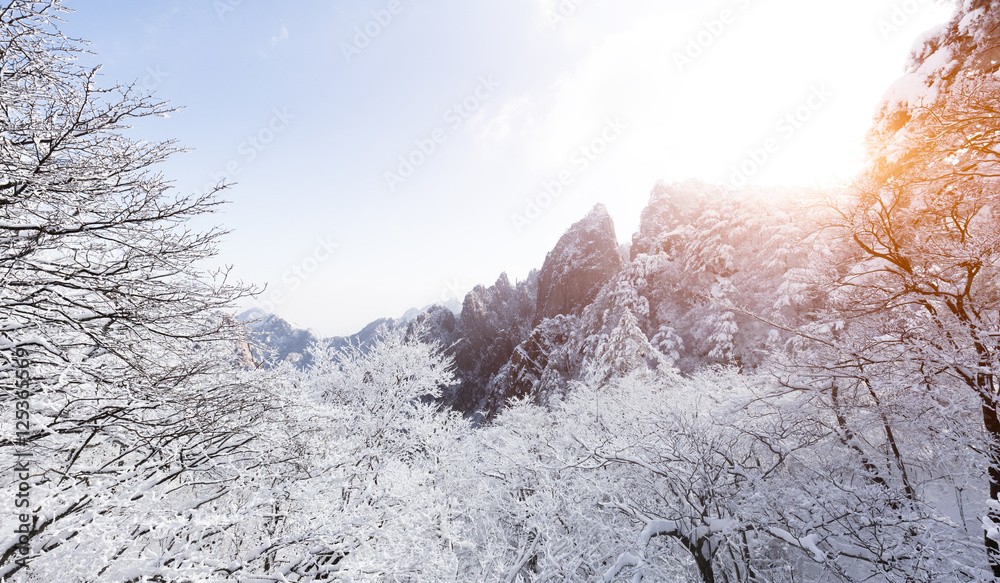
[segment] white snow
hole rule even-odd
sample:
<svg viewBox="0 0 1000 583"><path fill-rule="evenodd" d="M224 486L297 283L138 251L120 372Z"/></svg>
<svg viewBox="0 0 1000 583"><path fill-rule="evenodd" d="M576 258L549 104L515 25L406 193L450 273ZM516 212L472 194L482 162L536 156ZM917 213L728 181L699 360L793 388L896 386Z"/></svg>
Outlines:
<svg viewBox="0 0 1000 583"><path fill-rule="evenodd" d="M813 559L818 562L823 562L827 560L826 554L817 546L818 536L814 533L801 538L797 538L787 531L777 527L773 527L766 529L769 533L783 540L789 544L810 552L813 554Z"/></svg>
<svg viewBox="0 0 1000 583"><path fill-rule="evenodd" d="M639 566L642 562L642 558L631 553L625 552L618 559L614 565L605 572L602 578L604 582L608 583L612 582L618 573L627 566Z"/></svg>

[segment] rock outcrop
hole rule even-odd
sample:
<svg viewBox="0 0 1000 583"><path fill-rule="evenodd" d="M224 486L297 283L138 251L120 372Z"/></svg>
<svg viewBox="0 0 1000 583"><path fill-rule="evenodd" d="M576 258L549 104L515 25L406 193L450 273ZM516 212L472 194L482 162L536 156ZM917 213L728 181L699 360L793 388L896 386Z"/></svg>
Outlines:
<svg viewBox="0 0 1000 583"><path fill-rule="evenodd" d="M451 406L470 414L483 398L485 389L492 378L509 359L514 350L531 332L536 296L537 272L532 272L526 280L514 286L503 273L489 289L479 285L466 295L459 321L460 335L455 351L456 372L462 381Z"/></svg>
<svg viewBox="0 0 1000 583"><path fill-rule="evenodd" d="M577 355L570 347L573 334L579 327L578 319L573 316L558 315L544 320L531 332L530 336L515 349L509 360L490 381L485 394L477 409L483 411L486 417L490 418L500 411L509 399L527 397L542 403L549 394L564 387L565 383L579 363Z"/></svg>
<svg viewBox="0 0 1000 583"><path fill-rule="evenodd" d="M600 288L624 267L625 263L617 241L613 222L604 206L598 203L585 218L571 226L547 255L539 275L535 315L533 323L536 325L544 319L562 315L576 315L593 300Z"/></svg>

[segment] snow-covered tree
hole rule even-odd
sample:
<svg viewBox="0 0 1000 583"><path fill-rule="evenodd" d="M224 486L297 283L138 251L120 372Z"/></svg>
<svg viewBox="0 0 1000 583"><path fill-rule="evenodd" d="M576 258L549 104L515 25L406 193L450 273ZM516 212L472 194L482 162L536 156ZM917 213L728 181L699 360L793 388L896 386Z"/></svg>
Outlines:
<svg viewBox="0 0 1000 583"><path fill-rule="evenodd" d="M271 416L262 438L270 449L268 467L252 471L228 499L235 525L227 532L228 544L217 549L217 574L240 580L252 579L297 581L336 580L374 581L379 580L442 581L454 577L458 564L454 547L462 545L460 494L452 490L465 466L461 446L468 428L456 413L441 410L430 400L453 381L451 366L438 347L405 338L403 330L383 331L368 349L316 350L312 355L315 365L306 373L287 365L274 372L287 399L279 415Z"/></svg>
<svg viewBox="0 0 1000 583"><path fill-rule="evenodd" d="M665 359L646 337L639 326L638 320L626 307L617 325L606 338L602 338L595 350L594 360L589 374L603 382L614 376L626 376L637 372L657 368Z"/></svg>
<svg viewBox="0 0 1000 583"><path fill-rule="evenodd" d="M809 266L810 249L801 243L804 234L797 218L799 200L815 194L789 191L763 192L735 192L722 187L691 181L678 184L657 183L632 245L632 261L612 288L603 290L591 311L607 316L603 328L616 326L622 307L632 310L645 334L666 355L677 353L672 358L680 369L689 372L707 364L737 364L752 368L762 363L787 335L747 314L794 323L815 307L816 299L802 282L799 272Z"/></svg>
<svg viewBox="0 0 1000 583"><path fill-rule="evenodd" d="M31 580L128 580L143 575L172 579L192 577L192 559L219 531L198 521L195 510L224 492L236 453L252 436L248 429L270 405L234 366L235 323L216 312L247 292L225 282L225 273L205 273L202 263L213 255L221 231L194 232L184 227L187 220L213 211L219 202L215 195L175 195L154 166L178 150L172 142L143 142L124 133L131 120L166 115L170 109L133 85L103 86L97 71L77 62L85 47L59 32L60 1L11 0L0 7L0 401L12 412L16 401L25 403L26 416L16 426L12 415L0 419L0 454L5 468L15 465L15 452L29 454L25 480L14 483L14 473L5 471L2 483L6 492L27 484L29 506L17 508L30 519L26 541L7 528L0 539L0 576ZM21 393L14 379L18 370L28 376Z"/></svg>
<svg viewBox="0 0 1000 583"><path fill-rule="evenodd" d="M929 393L942 400L970 403L966 412L976 414L986 437L968 446L984 453L989 464L987 480L990 504L1000 505L1000 388L996 385L1000 362L999 288L1000 231L997 227L997 197L1000 192L1000 157L996 149L1000 128L997 103L1000 96L996 59L989 56L997 39L996 2L964 2L951 22L917 48L909 73L891 89L873 133L874 165L858 183L852 200L838 206L839 215L830 224L838 230L840 259L833 275L835 289L831 294L844 320L866 320L853 328L877 332L868 342L854 341L856 352L838 360L854 362L856 370L894 366L901 386L908 386L914 401ZM1000 575L1000 509L988 511L986 545L995 577Z"/></svg>

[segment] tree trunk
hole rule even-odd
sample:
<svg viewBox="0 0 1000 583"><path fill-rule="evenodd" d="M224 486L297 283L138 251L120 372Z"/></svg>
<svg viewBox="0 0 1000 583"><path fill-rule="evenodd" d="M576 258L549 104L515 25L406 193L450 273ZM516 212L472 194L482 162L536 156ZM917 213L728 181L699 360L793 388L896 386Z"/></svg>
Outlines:
<svg viewBox="0 0 1000 583"><path fill-rule="evenodd" d="M711 558L707 558L701 555L701 553L696 553L694 556L700 574L702 579L703 583L715 583L715 577Z"/></svg>
<svg viewBox="0 0 1000 583"><path fill-rule="evenodd" d="M978 388L983 403L982 408L984 426L990 441L988 450L990 455L988 470L990 500L995 502L1000 501L1000 415L998 415L996 399L992 389L992 379L985 375L979 375ZM1000 544L986 533L985 542L989 562L994 578L1000 578ZM988 522L1000 525L1000 512L994 509L987 511Z"/></svg>
<svg viewBox="0 0 1000 583"><path fill-rule="evenodd" d="M703 583L715 583L715 578L710 548L711 544L710 538L706 537L701 537L696 539L690 538L693 535L689 534L681 537L694 559Z"/></svg>

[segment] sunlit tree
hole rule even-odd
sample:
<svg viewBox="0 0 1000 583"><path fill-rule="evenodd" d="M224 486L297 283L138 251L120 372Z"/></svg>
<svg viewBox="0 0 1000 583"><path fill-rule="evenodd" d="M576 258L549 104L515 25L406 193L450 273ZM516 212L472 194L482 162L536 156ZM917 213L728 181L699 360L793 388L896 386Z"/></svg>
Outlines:
<svg viewBox="0 0 1000 583"><path fill-rule="evenodd" d="M991 76L971 75L950 85L938 100L910 111L917 118L907 126L906 135L896 140L894 154L881 160L858 184L854 201L841 207L837 224L843 251L850 257L836 277L838 306L851 316L880 314L879 334L866 350L851 356L860 364L878 368L889 352L915 367L910 374L921 377L912 384L914 391L927 391L944 396L957 386L972 392L978 403L974 405L986 434L985 443L969 444L985 452L989 461L988 480L992 510L988 513L986 543L995 575L1000 576L998 497L1000 493L1000 390L997 384L1000 333L998 275L1000 232L997 221L1000 170L998 153L1000 84Z"/></svg>

